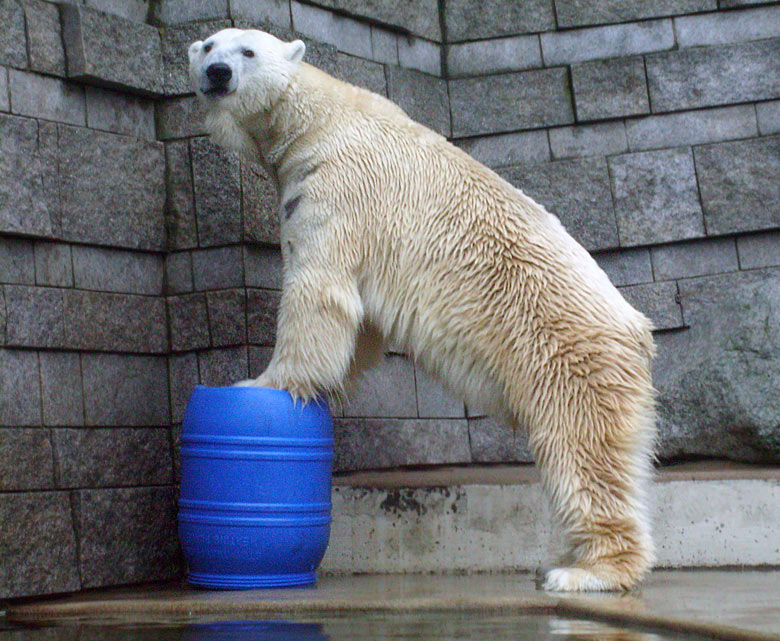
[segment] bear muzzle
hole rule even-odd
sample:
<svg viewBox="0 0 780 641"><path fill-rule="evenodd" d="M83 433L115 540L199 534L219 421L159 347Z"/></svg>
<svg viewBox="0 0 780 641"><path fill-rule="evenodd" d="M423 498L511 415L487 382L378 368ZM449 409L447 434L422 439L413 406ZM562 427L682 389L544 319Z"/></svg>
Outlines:
<svg viewBox="0 0 780 641"><path fill-rule="evenodd" d="M233 76L232 70L229 65L223 62L216 62L211 64L207 67L201 83L201 89L202 93L212 96L223 96L230 93L230 82Z"/></svg>

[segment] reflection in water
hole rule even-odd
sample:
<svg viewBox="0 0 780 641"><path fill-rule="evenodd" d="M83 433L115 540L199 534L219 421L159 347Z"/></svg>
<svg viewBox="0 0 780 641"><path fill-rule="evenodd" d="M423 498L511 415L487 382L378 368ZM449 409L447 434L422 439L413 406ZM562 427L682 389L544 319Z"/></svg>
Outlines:
<svg viewBox="0 0 780 641"><path fill-rule="evenodd" d="M349 611L339 615L313 617L300 622L255 620L223 622L186 619L161 621L154 625L115 621L75 621L59 627L29 627L5 626L0 617L0 641L683 641L695 641L696 637L670 633L654 634L597 622L564 618L545 614L535 615L443 611L414 613L386 612L361 613Z"/></svg>
<svg viewBox="0 0 780 641"><path fill-rule="evenodd" d="M599 622L551 617L549 621L551 635L561 641L663 641L663 637L650 633L613 627Z"/></svg>
<svg viewBox="0 0 780 641"><path fill-rule="evenodd" d="M330 637L323 632L321 624L298 623L279 621L239 621L235 622L218 622L192 625L185 629L181 637L182 641L329 641Z"/></svg>

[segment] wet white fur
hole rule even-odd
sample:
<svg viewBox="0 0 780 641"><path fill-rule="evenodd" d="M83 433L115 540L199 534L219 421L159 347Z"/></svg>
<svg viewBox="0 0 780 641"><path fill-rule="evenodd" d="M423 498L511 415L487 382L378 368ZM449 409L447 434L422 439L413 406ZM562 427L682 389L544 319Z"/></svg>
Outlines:
<svg viewBox="0 0 780 641"><path fill-rule="evenodd" d="M550 590L611 590L632 588L648 571L654 557L643 492L647 478L653 430L653 394L648 365L654 349L648 320L624 300L589 254L564 229L555 216L437 134L409 119L401 109L382 97L337 80L301 61L303 43L284 43L263 32L228 29L210 37L214 47L207 56L200 41L190 48L192 80L196 91L208 62L218 59L234 66L236 92L217 100L201 96L209 108L206 125L215 142L260 159L278 183L284 277L275 351L266 372L248 384L282 388L303 399L340 389L349 373L380 351L382 340L369 340L374 333L401 346L457 393L530 432L529 440L545 486L571 542L571 565L548 572L543 585ZM288 220L283 204L298 196L297 206ZM257 56L247 61L240 52L250 46Z"/></svg>

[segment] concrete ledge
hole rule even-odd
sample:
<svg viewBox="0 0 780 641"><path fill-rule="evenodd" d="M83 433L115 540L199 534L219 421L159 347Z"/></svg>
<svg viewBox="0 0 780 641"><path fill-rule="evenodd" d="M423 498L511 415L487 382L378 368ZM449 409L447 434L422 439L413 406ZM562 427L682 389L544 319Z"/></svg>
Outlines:
<svg viewBox="0 0 780 641"><path fill-rule="evenodd" d="M352 473L335 478L333 494L333 521L330 545L321 569L327 574L416 572L482 572L529 571L552 562L566 549L559 528L554 522L534 466L506 465L405 471ZM777 524L780 520L780 469L718 463L677 465L660 471L650 493L659 567L674 568L687 567L780 566L780 541L777 536Z"/></svg>

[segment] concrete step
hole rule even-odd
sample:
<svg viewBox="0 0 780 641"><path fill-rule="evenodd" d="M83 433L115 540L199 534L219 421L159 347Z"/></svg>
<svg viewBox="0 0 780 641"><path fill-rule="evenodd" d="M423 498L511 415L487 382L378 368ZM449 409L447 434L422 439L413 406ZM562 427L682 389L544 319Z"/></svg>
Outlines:
<svg viewBox="0 0 780 641"><path fill-rule="evenodd" d="M486 572L527 571L550 564L564 549L558 526L554 524L534 466L514 466L454 467L412 471L366 472L336 476L333 491L333 522L329 548L321 568L325 574L430 572ZM713 462L669 466L658 471L650 495L659 568L752 566L780 566L780 469Z"/></svg>

